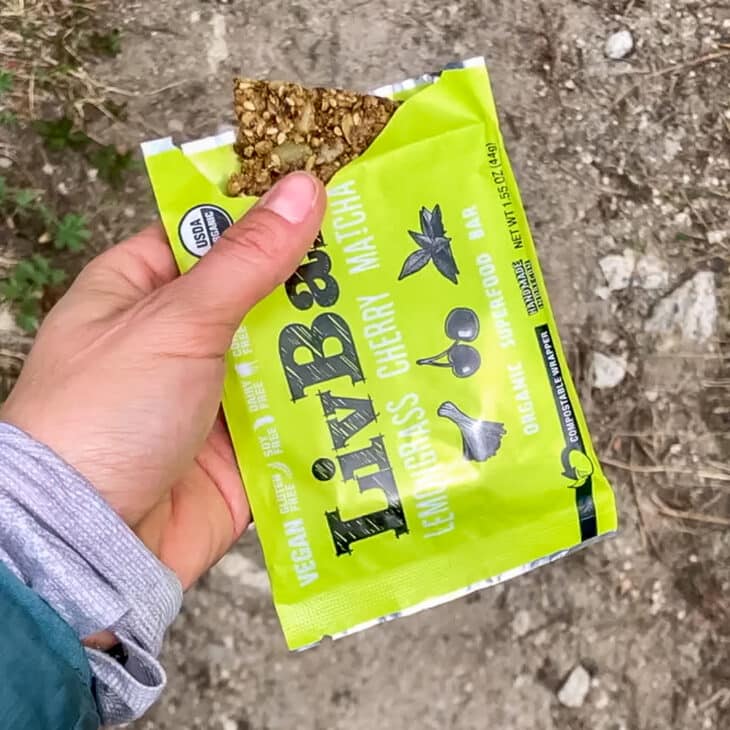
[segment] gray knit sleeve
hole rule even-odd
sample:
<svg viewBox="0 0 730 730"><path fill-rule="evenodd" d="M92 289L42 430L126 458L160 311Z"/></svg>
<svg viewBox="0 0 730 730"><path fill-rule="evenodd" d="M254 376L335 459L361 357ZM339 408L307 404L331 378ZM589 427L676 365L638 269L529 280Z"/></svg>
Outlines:
<svg viewBox="0 0 730 730"><path fill-rule="evenodd" d="M95 679L97 702L104 725L128 722L142 715L159 697L166 683L166 674L157 659L165 631L180 610L183 592L176 576L156 559L84 478L49 449L12 426L0 422L0 558L16 576L40 595L82 638L109 628L124 644L128 658L124 665L102 652L87 648L86 652Z"/></svg>

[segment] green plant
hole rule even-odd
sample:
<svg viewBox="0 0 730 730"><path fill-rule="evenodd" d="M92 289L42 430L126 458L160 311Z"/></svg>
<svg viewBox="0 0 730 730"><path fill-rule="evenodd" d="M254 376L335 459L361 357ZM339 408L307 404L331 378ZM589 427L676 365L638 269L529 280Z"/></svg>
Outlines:
<svg viewBox="0 0 730 730"><path fill-rule="evenodd" d="M0 212L11 218L23 216L23 229L33 237L39 230L38 222L42 223L41 231L45 231L38 239L40 243L52 242L53 249L60 252L76 253L82 250L91 236L86 217L76 213L67 213L60 217L46 205L40 191L26 188L17 188L10 185L5 177L0 176ZM37 329L43 310L43 300L48 291L63 282L67 274L53 260L40 254L35 254L18 262L5 279L0 280L0 299L7 301L11 305L17 324L26 332L33 333ZM35 228L27 228L35 220Z"/></svg>
<svg viewBox="0 0 730 730"><path fill-rule="evenodd" d="M56 119L46 120L39 120L34 123L34 127L43 140L46 147L50 150L58 151L66 149L71 149L80 150L86 147L91 141L87 134L81 130L75 128L72 120L67 115Z"/></svg>
<svg viewBox="0 0 730 730"><path fill-rule="evenodd" d="M5 94L11 90L14 82L14 77L12 73L4 69L0 69L0 101L2 101ZM5 126L13 126L17 122L17 118L14 112L9 109L0 109L0 125Z"/></svg>
<svg viewBox="0 0 730 730"><path fill-rule="evenodd" d="M31 189L20 188L13 191L13 199L17 212L28 212L33 206L40 194L39 191Z"/></svg>
<svg viewBox="0 0 730 730"><path fill-rule="evenodd" d="M14 76L11 72L4 69L0 69L0 96L2 96L6 93L11 90L14 82Z"/></svg>
<svg viewBox="0 0 730 730"><path fill-rule="evenodd" d="M8 127L13 127L17 125L18 121L17 117L12 111L8 110L0 110L0 125Z"/></svg>
<svg viewBox="0 0 730 730"><path fill-rule="evenodd" d="M88 41L89 49L93 52L113 57L117 56L121 50L121 33L118 28L105 32L94 32L89 36Z"/></svg>
<svg viewBox="0 0 730 730"><path fill-rule="evenodd" d="M53 239L54 248L58 250L65 250L76 253L82 250L91 236L91 233L87 226L87 221L83 215L72 213L68 213L61 218L57 223Z"/></svg>
<svg viewBox="0 0 730 730"><path fill-rule="evenodd" d="M10 303L14 310L17 324L26 332L32 333L37 330L42 312L41 301L48 287L56 286L63 282L67 274L62 270L54 267L49 259L39 254L35 254L29 258L22 260L15 265L6 279L0 281L0 298Z"/></svg>
<svg viewBox="0 0 730 730"><path fill-rule="evenodd" d="M125 174L135 166L136 162L131 151L120 152L114 144L101 146L88 155L89 161L98 171L101 178L113 187L118 187L122 184Z"/></svg>

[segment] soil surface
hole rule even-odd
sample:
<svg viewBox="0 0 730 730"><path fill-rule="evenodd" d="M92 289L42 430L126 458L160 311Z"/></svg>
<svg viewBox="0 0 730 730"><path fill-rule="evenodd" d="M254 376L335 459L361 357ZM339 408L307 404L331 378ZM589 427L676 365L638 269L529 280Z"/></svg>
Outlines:
<svg viewBox="0 0 730 730"><path fill-rule="evenodd" d="M121 33L120 54L85 66L90 78L126 104L124 119L89 114L86 128L92 138L131 149L146 139L171 135L178 141L196 139L232 122L231 76L271 78L365 90L441 67L452 60L483 54L488 62L507 143L532 225L553 306L599 452L617 490L622 522L619 536L527 576L438 608L297 654L288 654L274 613L255 532L249 531L233 551L190 592L163 652L170 683L164 699L135 729L297 730L390 728L652 730L730 727L730 471L728 467L730 412L728 261L730 252L730 2L719 0L508 0L236 1L171 0L164 3L121 2L108 12ZM98 250L140 227L155 216L154 201L140 166L116 192L102 191L87 170L70 165L51 172L68 196L83 195ZM7 382L29 343L0 307L0 362ZM14 149L9 164L39 169L38 152ZM8 266L25 252L0 244L0 265Z"/></svg>

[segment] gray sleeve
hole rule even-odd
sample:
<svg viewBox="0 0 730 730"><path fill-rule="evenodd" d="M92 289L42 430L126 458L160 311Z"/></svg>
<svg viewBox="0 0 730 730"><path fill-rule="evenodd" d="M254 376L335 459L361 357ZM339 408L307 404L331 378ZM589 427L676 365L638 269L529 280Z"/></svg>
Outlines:
<svg viewBox="0 0 730 730"><path fill-rule="evenodd" d="M122 642L129 657L124 666L101 651L85 650L96 681L97 704L104 725L128 722L142 715L160 695L166 683L166 674L157 659L165 631L180 609L183 591L177 577L154 557L85 479L49 449L14 427L0 422L0 558L18 578L40 595L82 638L109 628Z"/></svg>

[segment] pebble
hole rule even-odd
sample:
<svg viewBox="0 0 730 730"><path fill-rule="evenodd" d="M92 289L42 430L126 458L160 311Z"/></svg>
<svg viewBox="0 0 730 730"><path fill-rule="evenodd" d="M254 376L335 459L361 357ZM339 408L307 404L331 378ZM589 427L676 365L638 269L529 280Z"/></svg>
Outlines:
<svg viewBox="0 0 730 730"><path fill-rule="evenodd" d="M0 157L0 168L4 169L8 169L13 166L13 162L10 158L6 157Z"/></svg>
<svg viewBox="0 0 730 730"><path fill-rule="evenodd" d="M669 275L664 263L661 259L651 254L648 254L640 257L637 263L635 272L637 283L640 287L649 290L661 289L667 286L669 282Z"/></svg>
<svg viewBox="0 0 730 730"><path fill-rule="evenodd" d="M599 265L603 273L610 291L618 291L626 288L629 284L633 275L636 264L636 257L633 249L625 249L623 254L611 254L604 257L599 261Z"/></svg>
<svg viewBox="0 0 730 730"><path fill-rule="evenodd" d="M528 611L523 609L517 611L512 621L512 629L515 636L519 638L524 637L529 632L530 626L530 615Z"/></svg>
<svg viewBox="0 0 730 730"><path fill-rule="evenodd" d="M184 131L184 124L181 120L177 119L171 119L168 123L168 128L171 132L175 132L179 133Z"/></svg>
<svg viewBox="0 0 730 730"><path fill-rule="evenodd" d="M730 229L726 230L715 230L707 232L707 240L710 245L718 245L722 244L726 240L730 239Z"/></svg>
<svg viewBox="0 0 730 730"><path fill-rule="evenodd" d="M610 35L607 39L605 45L605 53L607 57L613 60L621 60L629 56L634 49L634 39L632 33L627 30L621 30Z"/></svg>
<svg viewBox="0 0 730 730"><path fill-rule="evenodd" d="M716 330L718 311L715 288L714 273L707 271L701 271L657 303L651 317L645 322L645 330L650 333L665 334L678 331L684 341L702 344L713 336Z"/></svg>
<svg viewBox="0 0 730 730"><path fill-rule="evenodd" d="M571 672L558 692L557 696L560 703L566 707L573 708L579 708L583 706L589 691L591 679L589 674L583 666L578 663Z"/></svg>
<svg viewBox="0 0 730 730"><path fill-rule="evenodd" d="M593 387L601 389L607 389L615 387L621 383L626 376L627 368L627 359L626 355L609 355L599 352L594 352L592 359L592 373Z"/></svg>
<svg viewBox="0 0 730 730"><path fill-rule="evenodd" d="M266 593L270 592L270 583L266 571L261 568L252 560L236 552L227 555L220 561L214 569L215 573L222 574L228 578L236 581L240 584L254 589L262 593Z"/></svg>

